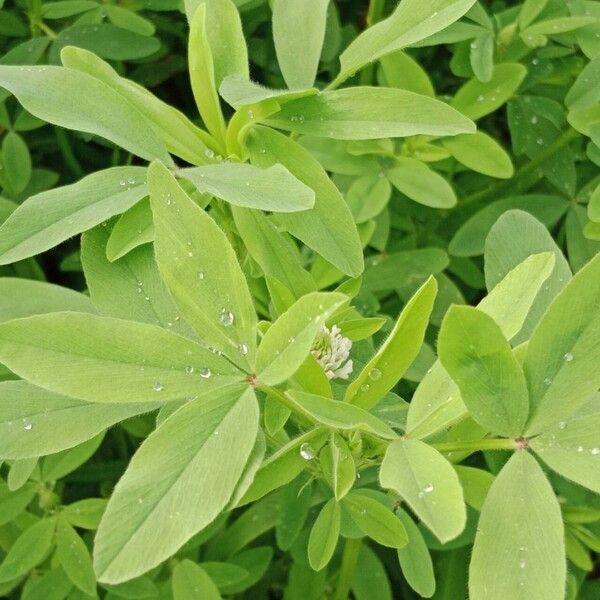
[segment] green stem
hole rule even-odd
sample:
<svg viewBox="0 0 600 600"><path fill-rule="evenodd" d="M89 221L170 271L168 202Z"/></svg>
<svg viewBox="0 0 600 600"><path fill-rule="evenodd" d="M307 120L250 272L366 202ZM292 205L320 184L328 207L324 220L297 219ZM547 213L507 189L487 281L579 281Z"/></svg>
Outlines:
<svg viewBox="0 0 600 600"><path fill-rule="evenodd" d="M272 386L258 383L255 388L261 391L277 400L289 409L296 415L304 419L313 425L320 425L318 420L313 417L306 411L301 408L298 404L294 402L283 392Z"/></svg>
<svg viewBox="0 0 600 600"><path fill-rule="evenodd" d="M518 189L518 183L535 173L540 166L555 154L570 143L580 135L576 130L569 128L564 132L542 152L528 163L520 168L511 179L494 184L488 187L462 199L459 206L462 207L469 206L492 197L498 196L506 192Z"/></svg>
<svg viewBox="0 0 600 600"><path fill-rule="evenodd" d="M459 452L468 451L491 450L514 450L522 446L520 443L514 439L496 438L486 438L479 440L463 441L434 443L430 445L440 452Z"/></svg>
<svg viewBox="0 0 600 600"><path fill-rule="evenodd" d="M66 133L61 128L54 128L56 140L64 160L69 169L77 180L83 176L83 170L74 154Z"/></svg>
<svg viewBox="0 0 600 600"><path fill-rule="evenodd" d="M369 27L380 21L382 18L385 7L385 0L371 0L370 2L366 20Z"/></svg>
<svg viewBox="0 0 600 600"><path fill-rule="evenodd" d="M344 547L341 566L338 578L337 585L333 600L347 600L352 584L362 541L361 538L355 539L347 538Z"/></svg>

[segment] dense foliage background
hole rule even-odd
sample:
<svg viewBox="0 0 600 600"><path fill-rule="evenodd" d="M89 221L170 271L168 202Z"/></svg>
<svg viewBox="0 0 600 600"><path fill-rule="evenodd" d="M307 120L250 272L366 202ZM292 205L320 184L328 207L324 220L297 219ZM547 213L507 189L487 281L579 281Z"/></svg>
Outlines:
<svg viewBox="0 0 600 600"><path fill-rule="evenodd" d="M309 382L314 364L257 388L268 457L291 444L296 462L279 468L292 474L244 495L200 531L191 526L186 543L158 566L98 584L90 567L94 536L110 495L141 444L174 410L149 403L143 411L129 408L78 440L66 432L100 418L103 411L56 427L55 437L74 439L47 451L24 450L24 437L11 437L14 420L26 434L33 426L14 404L36 403L35 393L12 385L21 378L50 391L95 400L40 380L43 360L20 364L20 350L0 331L0 441L0 540L0 596L27 600L105 598L254 598L379 600L428 597L457 600L468 597L469 564L485 495L520 441L527 414L495 429L468 402L461 381L484 376L458 359L482 360L487 374L499 364L526 362L527 342L560 290L571 290L549 325L574 342L575 331L587 335L577 351L559 353L579 368L564 385L565 406L544 424L562 430L568 418L586 422L558 466L541 463L560 504L568 569L565 592L555 590L553 544L542 533L555 527L553 508L519 518L520 504L544 490L530 464L518 465L523 481L513 472L514 497L494 498L500 529L541 521L530 532L547 567L528 576L524 598L600 599L599 335L600 165L600 2L593 0L431 1L433 8L465 3L464 10L444 26L356 65L340 78L340 56L359 35L397 11L398 1L235 0L247 46L250 79L268 88L295 90L283 98L241 84L224 65L236 49L219 41L221 12L205 31L218 68L233 77L217 81L224 119L239 137L218 139L197 96L206 93L205 80L190 81L188 38L195 8L205 3L169 0L18 2L0 0L0 222L0 322L62 310L87 311L87 298L28 282L49 282L89 295L101 315L146 322L146 316L125 271L161 275L180 308L175 285L162 269L179 230L186 230L146 200L147 191L120 207L63 212L60 188L55 196L42 194L111 167L143 167L151 157L119 146L112 137L43 112L26 94L75 114L87 90L45 88L43 66L79 67L92 59L72 46L96 54L121 76L139 84L213 135L196 161L168 147L180 169L248 160L259 168L282 163L296 178L265 182L263 203L238 203L218 187L202 188L201 176L178 179L188 196L152 163L149 194L181 194L208 212L227 237L201 238L217 261L232 247L248 283L261 334L305 294L335 291L352 298L352 309L336 297L322 295L315 323L337 325L352 342L353 382L387 339L399 347L356 384L336 376L323 388ZM386 430L401 434L408 430L440 451L421 465L424 471L441 456L457 467L467 507L465 527L444 537L410 502L399 511L404 495L379 475ZM456 111L431 105L433 128L397 133L397 121L412 121L387 98L363 95L348 105L317 109L300 65L311 61L310 44L317 45L316 89L391 89L421 94L418 104L437 97ZM309 418L309 425L324 423L337 433L317 443L311 433L294 392L328 395L338 400L375 391L383 370L384 390L357 403L387 427L370 437L360 429ZM325 214L322 237L305 232L291 216L304 209L308 182L275 130L281 131L324 168L345 201L345 212ZM452 323L450 305L478 305L506 276L532 256L493 315L501 328L467 312ZM341 518L329 556L317 558L308 541L315 522L336 519L321 508L333 496L340 501L354 485ZM520 554L506 555L500 550L478 563L490 600L503 597L502 573L523 569ZM363 498L398 514L412 543L404 550L386 542L390 522L360 523ZM468 412L438 402L436 351L464 398ZM432 296L424 322L396 337L398 315ZM339 474L319 451L339 444L352 455L352 476ZM177 314L177 322L159 318L163 327L188 335ZM471 598L483 598L483 587L471 570ZM321 11L325 25L321 46L312 18ZM99 373L89 375L88 388L109 385ZM438 15L430 6L408 32ZM417 345L405 369L387 376L405 357ZM186 446L173 429L171 453ZM107 113L97 98L99 123L108 122ZM374 114L374 134L359 133ZM316 545L331 547L330 527ZM489 398L516 394L506 385ZM53 336L40 325L27 335ZM165 140L173 120L157 126ZM311 315L315 296L298 310ZM505 437L494 449L488 432ZM280 193L285 209L268 203ZM538 337L535 349L556 342ZM465 350L470 333L482 335ZM296 10L291 26L282 15ZM444 497L433 511L447 511ZM224 307L220 324L231 326ZM160 269L153 263L153 239Z"/></svg>

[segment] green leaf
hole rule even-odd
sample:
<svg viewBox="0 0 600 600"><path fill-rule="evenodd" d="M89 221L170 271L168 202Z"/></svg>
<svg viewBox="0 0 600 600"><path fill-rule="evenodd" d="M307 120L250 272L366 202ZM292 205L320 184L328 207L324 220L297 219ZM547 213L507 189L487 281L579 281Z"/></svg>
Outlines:
<svg viewBox="0 0 600 600"><path fill-rule="evenodd" d="M292 235L299 239L344 273L352 277L360 275L363 269L362 246L351 213L337 188L320 165L307 150L286 136L265 127L254 126L245 140L253 162L262 168L279 163L285 166L296 178L315 191L315 203L313 209L299 213L280 214L275 217Z"/></svg>
<svg viewBox="0 0 600 600"><path fill-rule="evenodd" d="M289 101L277 112L266 120L269 125L287 131L330 138L346 140L360 140L377 139L385 137L406 137L419 134L438 136L452 135L475 132L475 126L470 120L443 102L412 92L393 88L356 87L333 91L327 91L320 94Z"/></svg>
<svg viewBox="0 0 600 600"><path fill-rule="evenodd" d="M0 228L0 264L8 264L37 254L55 246L73 236L97 225L117 214L124 212L144 197L147 193L145 182L146 170L140 167L113 167L87 176L74 184L39 193L29 198L15 210Z"/></svg>
<svg viewBox="0 0 600 600"><path fill-rule="evenodd" d="M340 56L341 72L337 79L342 80L367 64L385 55L413 44L434 34L461 18L474 4L474 0L433 0L425 5L419 0L403 0L390 17L370 27L355 39L344 51Z"/></svg>
<svg viewBox="0 0 600 600"><path fill-rule="evenodd" d="M15 196L22 192L30 181L31 175L31 157L26 143L21 136L13 131L9 131L4 137L2 141L2 150L1 154L3 170L2 169L5 187Z"/></svg>
<svg viewBox="0 0 600 600"><path fill-rule="evenodd" d="M58 567L49 570L39 577L34 579L32 578L23 591L22 600L36 600L39 598L44 598L44 600L61 600L65 598L73 598L77 599L77 592L73 590L73 585L62 568Z"/></svg>
<svg viewBox="0 0 600 600"><path fill-rule="evenodd" d="M308 557L310 565L315 571L320 571L330 562L338 542L341 515L339 503L332 497L324 506L321 510L311 530L308 542Z"/></svg>
<svg viewBox="0 0 600 600"><path fill-rule="evenodd" d="M595 17L589 16L574 16L570 17L561 17L540 21L528 27L521 32L520 36L527 46L531 47L542 46L547 43L547 35L559 35L563 33L570 32L585 26L596 23Z"/></svg>
<svg viewBox="0 0 600 600"><path fill-rule="evenodd" d="M544 9L548 3L548 0L525 0L519 13L518 22L520 29L522 30L529 26L539 15Z"/></svg>
<svg viewBox="0 0 600 600"><path fill-rule="evenodd" d="M293 212L307 210L314 206L315 192L295 177L283 166L278 164L265 169L261 169L249 164L227 162L182 170L180 174L194 184L198 190L219 198L238 206L277 212Z"/></svg>
<svg viewBox="0 0 600 600"><path fill-rule="evenodd" d="M50 518L45 518L38 521L23 532L9 549L0 567L0 583L4 583L25 575L46 557L52 547L56 521Z"/></svg>
<svg viewBox="0 0 600 600"><path fill-rule="evenodd" d="M475 78L464 84L458 91L451 102L451 106L475 121L496 110L504 104L515 94L527 73L526 67L518 63L503 63L495 66L490 81L482 82Z"/></svg>
<svg viewBox="0 0 600 600"><path fill-rule="evenodd" d="M324 476L329 483L334 493L334 496L338 501L345 497L352 488L356 479L356 468L353 456L344 438L337 434L331 434L329 442L321 452L320 457L320 465L323 471Z"/></svg>
<svg viewBox="0 0 600 600"><path fill-rule="evenodd" d="M156 326L85 314L64 312L33 316L0 324L0 360L13 371L32 383L46 389L92 402L153 402L189 398L204 389L211 389L242 379L242 375L225 359L191 341Z"/></svg>
<svg viewBox="0 0 600 600"><path fill-rule="evenodd" d="M359 430L387 439L393 439L397 437L396 433L381 420L358 406L297 390L289 390L287 394L293 402L295 410L313 420L333 429L344 430Z"/></svg>
<svg viewBox="0 0 600 600"><path fill-rule="evenodd" d="M529 214L516 210L511 210L500 217L490 231L485 243L485 274L487 287L490 290L512 270L531 255L549 251L555 253L555 268L540 290L519 333L512 341L515 345L529 339L533 330L555 297L571 278L571 273L568 263L546 228Z"/></svg>
<svg viewBox="0 0 600 600"><path fill-rule="evenodd" d="M398 557L402 573L413 590L423 597L428 598L432 597L436 589L436 583L432 560L429 550L423 537L419 529L407 512L400 509L397 512L398 517L405 528L408 535L408 543L404 547L397 550Z"/></svg>
<svg viewBox="0 0 600 600"><path fill-rule="evenodd" d="M455 467L457 473L462 486L466 503L481 512L484 501L491 486L494 480L494 476L486 470L460 465Z"/></svg>
<svg viewBox="0 0 600 600"><path fill-rule="evenodd" d="M388 448L383 460L379 476L380 486L393 490L403 498L414 512L443 544L456 537L463 531L466 521L466 512L462 490L458 478L451 464L438 451L418 440L404 439L392 442Z"/></svg>
<svg viewBox="0 0 600 600"><path fill-rule="evenodd" d="M129 252L141 245L154 241L154 228L150 203L148 198L144 198L121 215L111 230L109 239L106 244L106 255L109 261L113 262L124 256Z"/></svg>
<svg viewBox="0 0 600 600"><path fill-rule="evenodd" d="M26 484L28 480L32 477L36 469L38 462L37 457L32 458L18 459L12 462L7 479L8 488L11 492L19 489Z"/></svg>
<svg viewBox="0 0 600 600"><path fill-rule="evenodd" d="M453 306L447 313L442 324L438 341L438 351L441 362L460 390L462 398L473 418L488 431L509 437L516 437L522 432L528 413L528 399L527 384L522 370L509 344L496 322L483 312L475 308L464 306Z"/></svg>
<svg viewBox="0 0 600 600"><path fill-rule="evenodd" d="M91 559L86 545L73 528L65 519L59 518L57 522L56 533L57 555L63 569L71 581L81 590L92 597L96 592L96 582Z"/></svg>
<svg viewBox="0 0 600 600"><path fill-rule="evenodd" d="M532 409L526 432L528 436L539 432L574 413L600 386L600 371L594 367L600 359L598 340L600 336L600 311L598 305L600 290L600 255L597 256L579 271L556 298L540 321L529 342L523 366L527 380Z"/></svg>
<svg viewBox="0 0 600 600"><path fill-rule="evenodd" d="M411 199L423 205L435 208L448 209L456 205L456 196L451 186L443 177L419 160L407 157L396 157L396 166L386 172L386 176L395 188Z"/></svg>
<svg viewBox="0 0 600 600"><path fill-rule="evenodd" d="M34 482L27 483L18 490L14 491L10 491L7 485L4 481L0 481L0 525L5 525L21 514L37 494L38 485Z"/></svg>
<svg viewBox="0 0 600 600"><path fill-rule="evenodd" d="M599 395L594 393L589 403L580 410L572 417L549 428L541 434L530 440L529 445L548 466L563 476L600 494L600 472L597 465L600 460L600 412L598 408Z"/></svg>
<svg viewBox="0 0 600 600"><path fill-rule="evenodd" d="M470 169L488 176L499 178L509 178L513 176L514 170L510 156L495 139L483 132L477 132L473 134L465 134L442 140L443 145L456 160Z"/></svg>
<svg viewBox="0 0 600 600"><path fill-rule="evenodd" d="M102 519L95 542L94 563L99 580L108 583L116 583L130 579L149 570L170 556L190 538L210 523L223 509L231 498L255 442L258 426L258 407L253 391L236 385L210 392L187 404L171 416L146 439L134 456L125 475L119 481ZM175 446L172 442L173 438L179 440Z"/></svg>
<svg viewBox="0 0 600 600"><path fill-rule="evenodd" d="M304 296L297 301L273 323L266 333L259 347L256 358L256 372L259 383L270 385L277 385L290 378L303 363L310 350L316 335L320 331L329 317L347 301L347 297L342 294L332 292L326 293L315 292Z"/></svg>
<svg viewBox="0 0 600 600"><path fill-rule="evenodd" d="M131 104L146 118L158 137L163 141L170 152L193 164L202 164L212 159L214 150L219 148L207 133L194 125L183 113L159 99L144 88L132 81L120 76L110 65L91 52L70 45L61 50L61 61L67 67L87 74L102 82L120 95L127 102ZM111 9L120 8L116 6L106 6Z"/></svg>
<svg viewBox="0 0 600 600"><path fill-rule="evenodd" d="M218 98L215 71L214 55L210 45L209 36L208 16L210 12L207 3L201 2L192 14L188 13L188 19L190 23L190 32L188 46L188 62L192 91L203 121L209 131L221 145L225 142L225 123Z"/></svg>
<svg viewBox="0 0 600 600"><path fill-rule="evenodd" d="M277 60L286 83L290 89L298 89L307 88L313 85L317 71L325 34L327 9L330 0L275 0L273 4L272 28Z"/></svg>
<svg viewBox="0 0 600 600"><path fill-rule="evenodd" d="M102 315L159 325L176 333L193 339L195 337L189 326L181 320L179 312L159 274L152 247L147 245L136 249L117 261L110 263L106 257L106 249L109 232L106 228L98 227L82 235L81 246L81 259L91 300Z"/></svg>
<svg viewBox="0 0 600 600"><path fill-rule="evenodd" d="M287 287L297 299L307 293L315 291L316 286L312 277L303 267L300 254L292 242L279 231L273 222L259 211L243 209L232 207L232 212L237 229L249 254L259 265L265 274L276 279Z"/></svg>
<svg viewBox="0 0 600 600"><path fill-rule="evenodd" d="M486 82L490 80L492 76L494 65L495 36L493 31L487 30L478 35L470 45L470 63L476 77L481 81Z"/></svg>
<svg viewBox="0 0 600 600"><path fill-rule="evenodd" d="M186 559L176 565L173 571L172 582L173 600L221 600L221 596L217 587L214 582L203 568L190 560Z"/></svg>
<svg viewBox="0 0 600 600"><path fill-rule="evenodd" d="M192 201L165 167L159 163L153 163L149 170L149 183L155 226L155 252L159 270L183 316L205 342L223 352L237 364L246 367L253 363L256 350L256 314L246 281L229 240L212 218Z"/></svg>
<svg viewBox="0 0 600 600"><path fill-rule="evenodd" d="M62 508L61 515L72 525L79 528L93 530L97 529L103 513L106 507L107 500L100 498L85 498L87 499L77 501Z"/></svg>
<svg viewBox="0 0 600 600"><path fill-rule="evenodd" d="M33 315L67 310L81 312L94 313L95 309L88 296L60 286L40 281L6 277L0 277L0 322Z"/></svg>
<svg viewBox="0 0 600 600"><path fill-rule="evenodd" d="M565 99L565 105L572 111L594 107L600 99L600 59L597 57L591 61L582 69L573 85L569 90Z"/></svg>
<svg viewBox="0 0 600 600"><path fill-rule="evenodd" d="M380 85L390 87L396 87L417 93L433 97L435 96L435 90L427 72L416 60L407 53L400 51L385 56L380 59Z"/></svg>
<svg viewBox="0 0 600 600"><path fill-rule="evenodd" d="M435 279L430 278L413 296L403 309L392 331L384 343L346 390L345 400L367 410L373 407L398 381L410 366L421 348L438 287Z"/></svg>
<svg viewBox="0 0 600 600"><path fill-rule="evenodd" d="M511 209L517 209L528 212L550 228L556 224L568 209L568 204L563 197L538 194L529 194L520 196L514 196L497 200L478 211L465 221L454 235L448 247L450 253L455 256L464 257L470 257L484 254L486 239L491 229L501 216ZM498 281L498 277L494 277L494 281ZM500 277L505 275L504 270ZM550 250L549 247L542 250Z"/></svg>
<svg viewBox="0 0 600 600"><path fill-rule="evenodd" d="M55 453L45 457L41 461L41 480L44 482L53 482L62 478L75 470L90 459L98 449L104 438L104 431L100 434L72 448Z"/></svg>
<svg viewBox="0 0 600 600"><path fill-rule="evenodd" d="M157 404L118 404L110 406L85 402L59 395L36 387L24 381L5 381L0 384L0 458L5 459L17 459L35 457L50 454L73 447L93 437L114 424L138 414L154 409Z"/></svg>
<svg viewBox="0 0 600 600"><path fill-rule="evenodd" d="M402 523L389 508L374 498L358 492L352 492L343 499L343 505L358 528L366 535L381 545L392 548L401 548L408 543L408 535Z"/></svg>
<svg viewBox="0 0 600 600"><path fill-rule="evenodd" d="M352 184L348 190L346 196L346 200L351 210L357 224L364 223L374 218L382 212L390 200L391 194L391 187L389 182L386 178L374 173L357 178Z"/></svg>
<svg viewBox="0 0 600 600"><path fill-rule="evenodd" d="M563 600L566 575L566 564L563 537L563 526L558 502L550 485L536 461L526 451L518 451L511 458L494 481L484 504L477 530L470 567L469 580L469 593L472 600L505 600L509 598L529 598L533 600Z"/></svg>
<svg viewBox="0 0 600 600"><path fill-rule="evenodd" d="M352 592L356 600L392 600L392 593L390 583L384 566L376 553L365 544L361 544L359 549L358 562L359 567L354 572L352 583ZM305 600L304 596L298 596L299 600Z"/></svg>
<svg viewBox="0 0 600 600"><path fill-rule="evenodd" d="M131 104L117 92L98 80L85 73L58 66L32 66L24 67L0 65L0 85L15 95L24 108L37 117L52 124L100 136L145 159L159 158L168 164L173 164L164 144L155 133L148 120ZM44 90L43 96L39 94L40 88Z"/></svg>
<svg viewBox="0 0 600 600"><path fill-rule="evenodd" d="M285 551L290 549L300 533L306 521L311 506L313 485L309 482L307 482L305 477L300 476L284 488L280 505L279 520L275 529L277 544L280 549Z"/></svg>

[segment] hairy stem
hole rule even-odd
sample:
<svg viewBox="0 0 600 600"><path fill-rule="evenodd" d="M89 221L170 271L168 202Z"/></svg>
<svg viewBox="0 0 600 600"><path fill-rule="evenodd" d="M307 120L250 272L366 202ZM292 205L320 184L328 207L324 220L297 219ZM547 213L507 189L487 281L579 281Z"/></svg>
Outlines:
<svg viewBox="0 0 600 600"><path fill-rule="evenodd" d="M468 451L491 450L513 450L522 447L522 443L514 439L496 438L486 438L478 440L435 443L430 445L441 452L457 452Z"/></svg>

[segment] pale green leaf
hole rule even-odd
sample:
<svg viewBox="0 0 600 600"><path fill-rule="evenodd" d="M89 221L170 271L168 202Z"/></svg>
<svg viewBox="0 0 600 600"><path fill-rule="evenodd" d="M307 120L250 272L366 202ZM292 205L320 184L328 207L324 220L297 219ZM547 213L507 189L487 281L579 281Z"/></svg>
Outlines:
<svg viewBox="0 0 600 600"><path fill-rule="evenodd" d="M221 600L221 596L217 587L214 582L202 567L188 559L186 559L176 565L173 571L172 582L173 600Z"/></svg>
<svg viewBox="0 0 600 600"><path fill-rule="evenodd" d="M443 140L444 147L449 150L452 155L456 160L470 169L488 176L499 178L508 178L512 177L514 170L510 156L495 139L483 132L477 132L473 134L464 134Z"/></svg>
<svg viewBox="0 0 600 600"><path fill-rule="evenodd" d="M438 351L441 362L460 390L461 396L473 418L489 431L506 436L516 437L521 433L527 417L529 404L526 380L522 370L509 344L496 322L483 312L475 308L464 306L453 306L447 313L442 324L438 341Z"/></svg>
<svg viewBox="0 0 600 600"><path fill-rule="evenodd" d="M276 113L265 120L271 126L291 132L337 139L358 140L378 139L384 137L405 137L420 134L441 136L475 132L475 127L471 120L441 101L409 91L393 88L357 87L324 92L320 94L289 101Z"/></svg>
<svg viewBox="0 0 600 600"><path fill-rule="evenodd" d="M114 424L128 418L154 409L157 404L117 404L109 406L81 401L56 394L36 387L24 381L7 381L0 383L0 458L5 459L27 458L50 454L73 447L93 437Z"/></svg>
<svg viewBox="0 0 600 600"><path fill-rule="evenodd" d="M323 506L311 530L308 542L308 557L310 565L315 571L319 571L325 567L330 562L336 547L338 541L340 526L340 507L337 501L332 498Z"/></svg>
<svg viewBox="0 0 600 600"><path fill-rule="evenodd" d="M403 309L392 331L384 343L346 390L345 399L362 408L370 409L394 386L410 366L421 348L436 294L437 290L437 284L434 278L430 278L413 296Z"/></svg>
<svg viewBox="0 0 600 600"><path fill-rule="evenodd" d="M556 298L539 323L532 336L528 346L523 367L527 380L532 407L530 420L527 426L527 435L542 432L549 426L573 414L600 386L600 371L597 367L600 357L600 308L597 301L600 296L600 255L598 255L579 271Z"/></svg>
<svg viewBox="0 0 600 600"><path fill-rule="evenodd" d="M138 246L154 241L154 228L149 200L145 198L133 206L121 215L113 227L106 245L106 256L111 262L119 259Z"/></svg>
<svg viewBox="0 0 600 600"><path fill-rule="evenodd" d="M116 583L130 579L149 570L170 556L190 538L210 523L223 509L231 498L255 442L258 426L258 406L253 392L240 386L229 386L203 395L178 410L147 438L134 456L126 472L117 485L102 519L95 542L94 563L99 579L107 583Z"/></svg>
<svg viewBox="0 0 600 600"><path fill-rule="evenodd" d="M505 600L509 598L525 598L533 600L563 600L565 596L566 563L563 536L563 526L558 502L550 485L539 465L526 451L517 451L502 470L492 485L483 507L475 539L469 574L469 591L471 600Z"/></svg>
<svg viewBox="0 0 600 600"><path fill-rule="evenodd" d="M85 73L67 68L55 66L30 66L24 67L0 65L0 85L15 95L24 108L35 116L52 124L100 136L147 160L159 158L168 164L172 163L164 144L156 134L150 123L138 109L116 91L99 80ZM43 88L44 94L38 93Z"/></svg>
<svg viewBox="0 0 600 600"><path fill-rule="evenodd" d="M191 341L156 326L81 313L61 312L10 321L0 324L0 361L29 382L46 389L92 402L157 402L188 398L201 391L241 380L243 375L225 359Z"/></svg>
<svg viewBox="0 0 600 600"><path fill-rule="evenodd" d="M277 212L291 212L307 210L314 206L315 194L312 189L293 176L283 165L277 164L266 169L262 169L246 163L224 163L180 170L181 176L191 181L199 191L225 200L238 206Z"/></svg>
<svg viewBox="0 0 600 600"><path fill-rule="evenodd" d="M244 106L252 105L273 99L281 104L295 98L316 94L318 90L310 87L306 89L295 90L281 89L276 89L265 87L258 83L241 76L232 75L224 79L219 88L219 92L222 98L229 104L236 109Z"/></svg>
<svg viewBox="0 0 600 600"><path fill-rule="evenodd" d="M40 253L51 248L73 236L97 225L109 218L127 210L147 194L145 182L146 170L140 167L113 167L87 176L77 183L36 194L20 205L0 227L0 264L8 264Z"/></svg>
<svg viewBox="0 0 600 600"><path fill-rule="evenodd" d="M306 88L313 85L317 71L325 34L327 9L330 0L274 0L272 20L273 37L278 63L286 83L290 89L299 88Z"/></svg>
<svg viewBox="0 0 600 600"><path fill-rule="evenodd" d="M149 171L149 181L152 208L155 222L155 252L159 270L183 316L205 342L223 352L237 364L248 366L253 363L256 349L256 314L245 278L233 249L225 234L208 214L193 202L165 167L159 163L153 163Z"/></svg>
<svg viewBox="0 0 600 600"><path fill-rule="evenodd" d="M391 443L384 457L379 476L380 485L384 488L391 489L400 495L423 522L436 536L443 543L453 539L463 531L466 521L466 512L462 490L458 477L451 464L437 451L419 440L403 439Z"/></svg>
<svg viewBox="0 0 600 600"><path fill-rule="evenodd" d="M84 542L69 523L64 518L59 518L57 522L56 533L57 556L62 567L69 578L75 585L78 588L88 595L93 596L96 594L96 582L91 559L89 552Z"/></svg>

